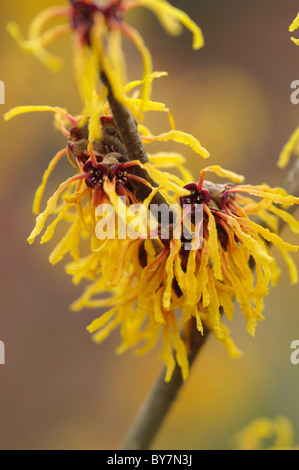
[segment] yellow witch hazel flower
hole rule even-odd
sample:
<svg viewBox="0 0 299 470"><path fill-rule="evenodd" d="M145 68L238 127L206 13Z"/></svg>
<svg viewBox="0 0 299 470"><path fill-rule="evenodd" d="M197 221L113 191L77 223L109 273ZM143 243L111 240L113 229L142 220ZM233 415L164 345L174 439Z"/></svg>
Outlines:
<svg viewBox="0 0 299 470"><path fill-rule="evenodd" d="M85 308L107 308L106 312L87 327L99 343L117 326L121 329L122 343L117 351L122 352L132 348L141 354L152 348L162 333L164 343L162 355L167 368L165 380L170 381L175 365L174 351L184 379L188 376L189 367L187 345L180 336L181 327L188 331L189 320L194 319L200 335L208 329L225 345L231 356L239 356L240 352L231 340L228 329L222 321L222 313L231 321L234 315L234 299L238 302L247 322L247 330L253 336L258 322L263 319L263 299L268 293L270 285L277 282L279 271L268 245L272 244L280 250L288 265L292 283L299 281L296 267L288 252L296 252L299 247L283 241L278 234L279 218L287 223L295 233L299 234L299 222L284 209L299 202L299 198L288 195L282 188L270 188L266 185L254 186L243 184L243 177L215 165L202 169L199 183L190 183L192 177L184 167L184 157L179 154L160 152L149 156L149 163L141 164L139 160L130 161L113 117L109 112L109 105L104 104L98 125L103 129L101 139L94 141L90 152L88 121L82 128L81 117L73 117L59 107L17 107L6 114L6 119L31 111L51 111L55 113L56 125L68 139L67 146L52 159L35 196L33 211L37 215L35 227L27 240L31 243L41 235L41 243L46 243L53 237L58 223L63 221L70 225L65 235L50 255L50 263L57 264L68 252L74 260L65 267L76 285L83 279L91 281L82 295L72 306L73 310ZM176 129L154 136L142 123L139 127L140 137L147 147L152 142L175 141L189 145L205 159L209 154L194 137ZM40 214L40 204L47 181L56 164L66 156L76 171L74 175L61 184L48 201L45 209ZM166 220L155 215L153 227L146 219L138 219L138 237L130 230L135 214L132 209L137 203L150 218L154 210L154 198L158 193L163 197ZM232 182L225 184L215 184L205 178L209 172ZM169 110L153 101L149 108L168 112L172 128L174 121ZM171 165L181 169L181 178L166 171ZM136 173L138 168L144 170L156 186ZM82 254L81 245L87 238L89 242L87 256ZM140 187L145 188L145 197L140 199ZM132 89L141 82L128 84L128 89Z"/></svg>
<svg viewBox="0 0 299 470"><path fill-rule="evenodd" d="M181 33L182 25L189 29L193 35L193 49L200 49L204 43L202 32L198 26L191 20L187 14L171 5L165 0L110 0L104 1L72 0L69 7L52 7L41 12L31 23L27 40L24 39L17 25L12 22L8 24L8 30L18 43L25 51L33 54L52 70L58 70L61 61L46 51L46 46L60 35L68 31L72 32L74 44L74 65L79 89L84 105L83 117L90 120L89 131L89 138L90 142L100 137L100 126L98 126L98 116L105 100L107 91L104 86L99 92L98 85L100 72L104 71L112 88L115 98L126 105L136 117L141 118L144 107L150 98L151 88L152 58L139 32L125 21L126 12L137 7L146 7L154 13L167 31L171 34L176 35ZM140 108L136 107L137 103L132 106L132 101L128 100L124 93L124 87L126 80L125 62L122 47L122 35L128 38L141 54L143 65L142 98L139 102ZM44 31L45 25L54 18L64 18L67 22Z"/></svg>
<svg viewBox="0 0 299 470"><path fill-rule="evenodd" d="M299 153L299 126L293 132L288 140L281 150L278 161L278 167L282 168L286 167L290 160L293 151L298 157ZM299 12L296 17L292 23L289 27L289 31L292 32L299 28ZM291 40L297 45L299 45L299 40L291 36Z"/></svg>
<svg viewBox="0 0 299 470"><path fill-rule="evenodd" d="M164 344L162 355L167 368L165 379L170 381L175 365L174 350L185 380L189 370L187 344L180 336L181 327L187 330L190 320L195 319L199 334L204 334L207 329L212 331L233 357L241 355L230 337L228 328L222 322L222 313L231 321L234 315L234 299L238 302L246 320L249 334L254 335L257 323L263 319L264 300L271 284L276 285L280 271L269 249L270 243L280 250L288 265L292 283L298 282L297 269L289 253L298 251L298 247L282 240L278 233L279 220L286 222L295 233L299 234L299 223L285 208L299 203L299 199L289 195L281 188L271 188L266 185L253 186L243 184L243 177L215 165L202 169L199 183L190 183L190 174L184 170L180 178L166 171L170 165L184 165L182 155L162 153L151 155L149 164L129 160L113 117L107 113L100 116L103 131L101 140L93 141L93 152L89 152L88 123L83 127L78 126L80 119L71 116L60 108L42 107L20 107L8 112L6 120L20 113L34 110L55 112L57 125L68 138L67 146L52 159L37 192L34 203L34 211L37 215L35 227L27 240L32 243L42 232L50 216L55 216L40 239L43 244L53 237L57 224L63 220L71 226L50 255L50 263L55 264L69 252L74 260L65 267L76 285L84 278L91 281L82 295L72 306L73 310L85 308L107 308L106 312L93 322L88 328L97 342L102 342L116 326L121 328L122 343L117 351L122 352L132 348L141 354L152 348L162 332ZM47 180L58 161L66 155L77 173L62 183L48 201L45 210L39 214L40 204ZM188 144L203 156L207 156L194 136L173 130L154 137L143 125L139 128L145 131L140 137L149 145L151 141L163 141L172 139ZM150 225L147 218L138 220L138 236L128 229L134 219L133 207L144 208L146 216L155 212L154 199L158 192L163 198L167 219L154 215L155 224ZM224 184L215 184L205 178L209 172L232 182ZM90 242L87 256L81 254L80 245L88 237ZM138 167L144 170L157 186L137 174ZM146 198L139 199L140 186L146 189ZM67 122L72 126L67 130Z"/></svg>
<svg viewBox="0 0 299 470"><path fill-rule="evenodd" d="M32 243L41 235L51 216L55 216L54 220L49 224L41 238L41 244L47 243L53 236L58 223L64 221L71 226L66 234L50 255L50 262L55 265L69 252L77 265L75 271L74 281L78 283L84 276L92 279L101 272L105 272L106 285L108 289L112 281L116 283L115 270L121 274L121 270L118 264L127 242L125 236L120 231L125 229L117 224L123 220L125 225L135 215L127 209L130 205L142 202L145 208L160 188L153 188L149 182L136 174L136 167L147 169L146 165L142 165L138 160L130 161L113 118L109 113L109 106L106 102L102 109L103 114L98 117L98 126L102 128L101 139L93 141L91 149L89 138L89 121L82 127L82 116L74 117L59 107L43 106L21 106L13 109L4 115L6 120L26 112L55 112L55 124L68 139L66 147L58 152L50 162L35 196L32 212L37 215L35 227L27 240ZM159 169L174 166L182 172L183 181L173 175L171 186L173 191L182 195L189 192L181 188L191 175L184 167L185 160L182 154L161 152L149 156L151 171L159 181L165 182L165 175ZM174 119L165 104L149 101L146 109L168 112L172 129L158 136L154 136L143 124L139 130L145 132L144 139L167 141L171 140L191 146L196 152L207 158L209 154L192 135L175 129ZM48 179L58 162L66 156L75 170L75 174L62 183L48 201L45 209L40 213L41 202ZM105 218L97 209L111 203L116 212L111 217L109 228L113 228L115 232L113 242L111 234L108 244L106 239L96 237L96 229L99 225L99 220ZM90 254L84 259L80 254L80 243L90 237ZM148 202L141 199L135 186L144 186L143 193L149 196ZM130 90L143 83L137 81L127 86ZM108 266L110 261L110 267L105 271L103 265ZM153 74L153 78L161 74Z"/></svg>
<svg viewBox="0 0 299 470"><path fill-rule="evenodd" d="M235 440L237 443L239 450L298 450L299 446L294 444L294 430L292 424L289 419L284 416L278 416L272 419L264 417L258 418L249 423L249 424L236 435Z"/></svg>
<svg viewBox="0 0 299 470"><path fill-rule="evenodd" d="M279 275L279 269L269 250L269 242L280 250L288 265L292 283L298 282L297 269L289 253L297 251L299 247L282 240L277 233L279 219L286 221L295 233L299 233L299 222L284 209L288 206L299 203L299 199L289 195L281 188L270 188L266 185L254 186L242 184L244 178L217 166L209 166L201 172L199 183L189 183L183 187L189 192L177 198L181 207L178 236L174 237L174 230L165 236L161 227L157 237L149 237L145 240L141 239L128 247L128 258L135 261L125 268L126 275L121 278L109 297L103 298L105 290L101 277L96 279L73 305L75 311L85 307L96 308L108 307L108 310L88 327L96 342L101 342L115 328L120 326L123 341L118 352L138 347L137 353L143 353L152 347L159 337L159 329L163 332L164 347L162 355L167 368L165 380L170 381L175 366L174 351L184 379L188 376L189 369L187 348L179 333L181 327L188 329L189 319L195 319L199 333L203 335L206 329L211 330L226 347L231 357L238 357L240 353L229 336L229 331L220 318L223 312L228 320L232 320L234 313L234 299L238 302L247 322L247 331L254 336L257 323L263 319L264 298L268 293L271 284L275 285ZM207 171L230 180L234 183L215 184L205 179ZM164 175L164 189L173 189L172 178ZM258 217L270 226L270 230L249 217ZM69 266L69 273L76 267ZM254 275L251 267L255 267L256 274ZM169 203L175 199L168 198ZM172 221L167 228L174 225ZM147 165L150 174L154 175Z"/></svg>
<svg viewBox="0 0 299 470"><path fill-rule="evenodd" d="M293 21L291 25L289 27L289 31L292 32L299 28L299 12L296 17ZM297 45L299 45L299 40L292 37L291 40Z"/></svg>
<svg viewBox="0 0 299 470"><path fill-rule="evenodd" d="M72 116L58 106L17 107L6 114L7 120L22 113L36 111L54 111L56 125L67 139L67 145L51 160L36 194L33 206L37 221L27 241L32 244L38 236L43 244L52 239L58 224L62 221L69 225L65 234L50 255L50 262L55 265L69 253L73 260L65 266L75 285L85 278L90 281L82 295L72 306L74 311L87 307L107 310L88 327L96 342L102 342L116 326L120 328L122 339L118 352L133 349L141 354L152 348L162 334L163 340L162 356L166 366L166 381L170 381L177 360L185 380L189 376L188 335L190 320L196 323L199 334L204 335L208 329L225 345L231 356L239 356L240 352L234 344L222 317L232 320L234 313L234 300L238 302L247 322L247 330L253 336L258 321L263 319L263 299L268 293L270 285L277 282L279 270L269 248L270 243L280 250L288 265L292 282L298 282L297 270L289 253L299 249L278 236L278 220L284 220L295 233L299 233L299 222L285 209L299 203L299 199L289 195L281 188L270 188L266 185L254 186L243 184L243 177L215 165L203 169L196 184L185 166L185 159L181 154L162 152L147 155L149 161L139 160L138 152L130 153L116 116L112 113L111 94L116 102L130 110L136 120L138 141L148 149L151 143L173 141L187 145L205 159L210 155L195 137L177 129L171 112L165 105L151 100L151 85L154 78L159 77L164 73L152 73L150 56L141 36L124 21L125 13L132 8L144 6L152 10L171 34L180 34L182 24L193 32L195 49L203 45L201 31L185 13L173 7L165 0L118 0L103 2L73 0L68 8L53 8L40 14L31 25L28 41L24 41L15 25L8 27L23 48L35 54L47 65L55 66L55 60L46 53L45 46L62 32L70 29L74 35L75 68L84 107L80 116ZM121 41L122 33L129 37L141 53L144 66L143 78L123 87L124 74ZM68 158L74 172L66 181L62 182L47 202L45 209L40 212L40 206L48 178L61 158ZM145 111L167 112L171 129L154 136L143 121ZM42 34L46 21L59 16L67 17L67 24ZM102 70L111 88L106 104L107 87L98 92L98 72ZM224 184L215 184L205 178L208 172L231 182ZM180 177L167 172L172 165L181 172ZM186 332L184 341L181 336L182 328ZM140 99L135 87L141 87Z"/></svg>

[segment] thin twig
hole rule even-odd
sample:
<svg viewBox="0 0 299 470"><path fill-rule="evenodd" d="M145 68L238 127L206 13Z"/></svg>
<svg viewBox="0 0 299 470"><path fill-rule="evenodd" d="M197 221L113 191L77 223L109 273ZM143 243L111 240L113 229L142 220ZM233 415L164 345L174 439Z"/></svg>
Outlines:
<svg viewBox="0 0 299 470"><path fill-rule="evenodd" d="M287 174L285 178L282 182L281 187L285 189L287 193L292 195L296 197L299 197L299 158L297 158L291 169ZM289 206L293 209L292 210L293 212L296 208L296 206Z"/></svg>
<svg viewBox="0 0 299 470"><path fill-rule="evenodd" d="M170 383L165 382L165 376L166 370L164 367L138 414L120 450L144 450L148 449L161 426L184 383L180 367L177 363ZM190 322L189 365L191 366L208 337L209 330L206 330L203 335L200 335L196 327L196 322L192 319Z"/></svg>

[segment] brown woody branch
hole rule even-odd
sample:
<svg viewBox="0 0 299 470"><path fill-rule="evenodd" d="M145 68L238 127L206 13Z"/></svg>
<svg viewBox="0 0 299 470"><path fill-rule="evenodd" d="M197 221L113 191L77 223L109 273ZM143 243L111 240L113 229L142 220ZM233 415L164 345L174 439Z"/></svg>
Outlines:
<svg viewBox="0 0 299 470"><path fill-rule="evenodd" d="M149 449L155 437L166 417L184 383L180 367L177 363L170 383L165 382L165 378L166 368L164 367L157 380L145 401L125 439L121 448L123 450L144 450ZM209 330L205 330L204 335L200 335L196 327L196 323L193 318L189 323L189 356L189 366L191 367L197 356L208 338Z"/></svg>
<svg viewBox="0 0 299 470"><path fill-rule="evenodd" d="M126 148L127 154L131 161L137 160L144 164L149 162L148 156L145 150L144 146L140 137L137 125L130 111L121 103L116 100L113 94L111 86L105 73L101 72L101 80L108 90L108 100L112 114L120 136L123 143ZM151 189L145 185L139 183L135 183L134 186L139 200L143 200L151 193ZM145 170L137 166L134 169L134 174L144 179L153 187L157 187L156 182L151 179L146 170ZM158 191L152 200L152 204L167 204L167 203L163 196Z"/></svg>

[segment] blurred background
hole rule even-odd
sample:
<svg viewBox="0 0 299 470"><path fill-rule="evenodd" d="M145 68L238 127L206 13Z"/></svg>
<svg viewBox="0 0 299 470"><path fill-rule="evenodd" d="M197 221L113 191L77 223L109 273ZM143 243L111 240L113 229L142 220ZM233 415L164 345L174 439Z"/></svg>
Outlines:
<svg viewBox="0 0 299 470"><path fill-rule="evenodd" d="M47 259L53 245L27 244L26 239L33 227L32 198L50 158L65 145L65 140L54 128L52 114L22 115L7 123L0 119L1 153L0 195L1 201L1 297L0 338L6 345L6 366L0 366L0 449L117 449L162 366L158 347L145 357L136 357L130 352L122 356L114 354L120 338L118 330L100 347L92 342L86 327L99 311L69 312L69 305L81 294L81 286L75 288L60 265L52 267ZM172 4L185 10L202 29L205 37L205 47L196 53L191 49L192 39L188 31L178 38L168 37L151 12L140 9L130 16L131 22L142 34L154 57L154 70L168 70L169 76L154 83L154 97L171 108L178 128L194 134L211 153L210 162L245 175L247 182L254 184L265 182L272 186L278 186L288 170L279 170L276 164L280 150L299 123L299 108L290 103L290 82L299 79L299 49L290 40L289 26L298 12L299 5L297 0L196 0L171 0ZM240 360L229 360L225 349L211 336L196 362L186 384L153 445L153 449L232 449L234 434L256 417L285 415L294 425L295 442L299 444L299 367L290 363L290 343L299 337L298 286L290 286L288 272L281 260L282 275L279 284L266 299L265 321L259 324L254 339L248 336L244 319L237 310L235 319L229 326L235 341L244 354ZM33 57L24 54L6 32L6 22L16 20L25 36L32 17L45 7L54 5L60 1L4 0L0 4L0 37L1 45L0 78L6 85L6 104L1 106L1 115L16 105L45 104L63 106L75 115L82 110L72 72L72 54L69 35L59 39L49 49L63 57L64 64L59 74L52 74ZM129 79L141 76L139 55L126 43ZM175 150L184 152L195 179L206 162L187 148L176 146ZM73 170L61 162L49 183L49 192ZM162 127L155 116L149 116L149 124ZM284 230L283 235L298 244L298 238ZM167 119L163 125L168 129Z"/></svg>

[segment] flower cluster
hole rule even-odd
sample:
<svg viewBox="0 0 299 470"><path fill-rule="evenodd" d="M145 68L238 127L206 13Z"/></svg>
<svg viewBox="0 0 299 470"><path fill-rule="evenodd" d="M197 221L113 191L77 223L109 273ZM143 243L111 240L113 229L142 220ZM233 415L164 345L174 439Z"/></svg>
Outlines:
<svg viewBox="0 0 299 470"><path fill-rule="evenodd" d="M67 147L54 157L46 172L34 202L34 212L38 214L42 195L48 178L55 165L65 155L76 170L76 174L60 185L36 220L36 224L28 239L31 244L41 233L50 215L55 213L55 219L47 226L40 243L47 243L53 236L57 224L63 220L70 225L65 235L51 253L50 262L55 265L69 252L74 261L66 264L66 271L77 285L83 278L91 281L82 295L73 305L73 310L106 307L107 311L87 327L99 343L116 327L121 326L122 342L119 352L139 346L138 352L145 352L155 344L162 329L164 341L163 357L167 367L166 380L170 380L175 364L172 349L174 349L184 377L188 376L188 360L187 347L180 336L180 328L185 326L194 317L200 335L206 328L212 330L217 338L226 346L232 357L241 354L230 338L228 329L222 322L222 312L230 321L234 314L234 299L238 302L247 322L247 330L253 336L258 321L263 319L263 299L267 294L271 283L276 284L279 273L275 260L270 254L269 243L277 247L288 263L292 282L298 282L297 270L289 254L299 248L281 239L278 234L278 218L288 223L292 230L299 234L299 223L284 208L299 203L299 199L289 195L280 188L272 189L265 185L257 186L243 185L243 177L215 165L202 169L199 183L189 183L184 172L182 179L161 170L170 165L183 164L183 156L163 153L150 156L150 163L143 165L138 161L129 161L113 118L109 114L101 115L102 139L94 142L91 155L88 149L88 124L80 128L75 118L54 107L60 126L68 137ZM140 201L150 212L152 199L159 190L169 205L175 200L188 213L192 229L189 241L184 233L181 238L163 237L159 230L154 238L147 225L143 227L144 235L136 239L121 235L117 230L118 219L115 218L116 236L99 239L96 235L97 222L104 216L97 213L98 206L109 202L126 223L130 220L130 206ZM160 186L152 187L149 182L134 173L134 169L144 167ZM205 178L208 171L230 182L217 185ZM149 196L143 201L138 200L138 189L141 184L149 189ZM200 246L186 250L186 244L200 232ZM89 238L89 253L81 256L80 243ZM202 205L202 217L196 220L194 209ZM29 109L18 108L8 113L7 118ZM256 216L272 230L251 219ZM72 127L67 132L63 120L68 120ZM104 292L110 292L109 296L103 298ZM123 197L121 207L118 198Z"/></svg>
<svg viewBox="0 0 299 470"><path fill-rule="evenodd" d="M98 125L98 118L106 98L107 91L105 87L99 90L99 74L103 70L108 78L116 98L127 106L133 114L140 118L146 105L150 99L151 91L152 57L139 32L125 21L127 12L138 7L146 7L154 13L168 33L175 35L181 34L182 25L189 29L193 36L193 49L200 49L204 43L202 32L198 26L191 20L187 14L171 5L165 0L108 0L99 2L88 0L72 0L69 7L52 7L40 13L32 22L30 26L27 41L23 37L19 28L14 22L8 23L8 30L24 51L34 54L43 63L52 70L57 70L60 66L60 59L48 52L45 47L60 35L71 31L74 45L74 68L79 90L84 106L82 115L84 120L90 119L89 134L90 141L100 137L101 129ZM125 59L122 44L122 35L130 40L140 53L143 65L143 72L141 100L133 102L127 98L125 91L126 77ZM54 18L64 19L65 23L44 31L45 26Z"/></svg>
<svg viewBox="0 0 299 470"><path fill-rule="evenodd" d="M16 108L7 113L6 120L24 112L39 111L54 111L56 124L67 140L65 148L57 153L48 166L34 199L33 212L37 215L35 226L28 239L30 244L41 235L41 243L46 243L53 237L58 224L63 221L67 226L65 234L50 255L50 262L55 265L69 253L74 261L66 263L66 271L77 285L86 278L89 282L82 295L72 306L73 311L88 307L107 310L88 327L96 342L102 342L114 328L120 327L122 339L118 352L134 349L139 354L150 350L162 334L163 342L162 356L166 365L166 381L170 380L177 360L185 380L188 375L188 334L190 322L195 321L199 335L210 329L233 357L241 354L233 342L222 318L233 319L236 300L246 320L249 334L254 335L257 322L263 319L264 299L271 285L276 285L280 271L270 251L270 244L278 248L288 264L292 283L299 281L296 267L289 253L299 249L281 238L278 233L280 220L288 224L295 233L299 234L299 223L288 211L289 206L299 203L299 199L289 195L281 188L271 188L266 185L253 186L244 184L243 177L216 165L202 169L197 182L185 167L185 159L181 154L162 152L148 155L148 161L141 161L138 154L134 160L127 148L109 100L107 87L103 86L101 94L97 92L99 70L105 71L114 99L132 113L140 144L148 148L151 142L166 142L170 140L187 145L204 158L210 157L208 152L193 135L176 129L173 117L166 105L150 100L150 86L154 78L164 74L152 72L148 52L139 34L124 22L127 9L144 5L154 11L168 31L178 34L181 23L193 31L195 48L202 46L201 32L187 16L164 0L118 0L102 3L74 0L69 8L50 9L40 15L32 24L28 41L24 41L15 25L8 28L25 49L36 54L47 65L56 64L43 47L64 30L73 30L76 70L84 105L81 116L72 116L61 108L45 106ZM120 33L127 35L142 53L144 68L143 78L123 86L122 52L120 41ZM168 207L175 205L173 219L168 219L167 236L158 218L153 231L147 220L138 219L140 237L129 236L128 230L134 217L133 206L139 203L150 216L157 201ZM61 184L47 202L45 209L40 213L41 202L48 178L61 158L68 158L74 174ZM168 112L170 130L154 136L143 122L143 114L147 111ZM64 15L70 20L68 24L42 34L41 29L50 18ZM205 178L208 172L225 179L225 184L215 183ZM106 238L97 236L97 226L104 223L108 226ZM115 211L106 217L101 209L108 203ZM180 177L167 171L171 166L180 171ZM141 97L129 93L141 86ZM178 225L180 236L173 236ZM182 328L186 332L184 341L181 335Z"/></svg>
<svg viewBox="0 0 299 470"><path fill-rule="evenodd" d="M297 269L288 252L297 251L299 247L283 241L277 234L278 218L286 221L295 232L299 234L299 223L284 209L278 208L277 203L286 206L299 203L299 199L289 196L280 188L272 189L265 185L255 186L236 184L215 184L203 178L207 170L236 180L240 177L217 167L208 167L202 174L200 182L185 185L190 194L180 197L181 205L189 204L191 215L194 205L203 205L203 215L194 228L194 234L201 229L202 234L201 245L198 249L185 250L186 239L139 240L130 246L128 255L133 261L122 278L118 277L112 290L113 295L105 299L101 297L105 290L102 278L96 278L72 307L75 311L85 307L99 308L105 306L110 309L90 325L89 331L94 334L95 341L101 342L115 327L120 325L123 339L119 352L143 343L139 352L147 351L159 337L159 324L163 331L164 344L163 357L167 367L166 380L170 380L175 364L172 349L176 351L176 358L181 367L184 379L188 374L188 361L186 344L180 339L179 328L187 326L190 319L195 318L199 333L204 334L204 328L212 330L215 335L227 348L231 356L239 356L240 352L233 343L221 318L223 311L228 320L232 320L234 313L234 299L238 302L247 322L247 330L253 336L258 321L263 319L264 299L271 284L275 285L279 275L279 269L269 249L269 242L279 249L288 263L292 283L298 281ZM273 231L250 219L251 214L272 224ZM68 267L69 272L76 272L76 264ZM252 267L257 271L254 276Z"/></svg>

